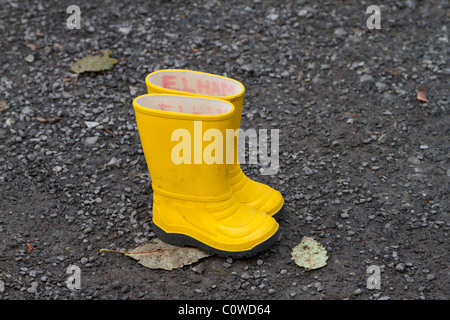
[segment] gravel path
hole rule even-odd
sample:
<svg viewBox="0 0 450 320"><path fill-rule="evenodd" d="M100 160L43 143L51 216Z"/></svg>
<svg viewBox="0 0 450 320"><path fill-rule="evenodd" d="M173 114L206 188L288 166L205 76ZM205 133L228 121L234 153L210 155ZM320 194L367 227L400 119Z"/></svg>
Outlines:
<svg viewBox="0 0 450 320"><path fill-rule="evenodd" d="M369 30L366 25L368 1L268 1L264 0L146 1L24 1L0 0L0 265L0 299L332 299L448 299L450 290L449 263L449 147L450 143L448 33L450 7L446 1L382 1L380 29ZM165 68L183 68L225 75L243 82L246 88L242 128L280 129L280 169L275 176L260 175L260 165L242 165L248 176L272 186L283 193L288 211L279 220L284 235L273 248L255 257L235 260L210 257L173 271L147 269L124 255L98 252L102 248L129 251L153 238L151 211L152 192L131 103L133 98L146 92L144 78L149 72ZM324 245L329 257L326 267L308 272L291 262L290 252L303 236L311 236ZM76 60L108 48L119 61L110 71L80 74L74 86L75 75L69 68ZM67 29L67 6L77 4L81 12L81 29ZM71 290L66 284L67 268L74 264L81 272L81 289ZM369 288L367 267L376 266L380 272L380 288ZM427 86L429 102L419 101L416 96L421 85Z"/></svg>

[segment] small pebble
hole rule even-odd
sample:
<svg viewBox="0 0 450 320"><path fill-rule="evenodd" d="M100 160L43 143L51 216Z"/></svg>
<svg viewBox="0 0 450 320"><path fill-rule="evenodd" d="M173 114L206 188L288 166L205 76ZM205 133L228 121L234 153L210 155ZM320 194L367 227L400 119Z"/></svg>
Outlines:
<svg viewBox="0 0 450 320"><path fill-rule="evenodd" d="M34 55L30 55L32 54L28 55L25 57L25 61L30 63L34 62L35 58Z"/></svg>

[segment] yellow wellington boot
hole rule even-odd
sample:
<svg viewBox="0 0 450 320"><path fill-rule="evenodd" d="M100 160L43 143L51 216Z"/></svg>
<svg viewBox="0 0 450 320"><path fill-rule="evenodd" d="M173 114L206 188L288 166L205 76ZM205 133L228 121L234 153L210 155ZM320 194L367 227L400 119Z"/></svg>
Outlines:
<svg viewBox="0 0 450 320"><path fill-rule="evenodd" d="M233 79L217 75L194 71L187 70L168 69L152 72L146 78L146 83L149 94L161 93L205 97L212 97L230 102L234 105L235 109L232 122L232 127L236 133L240 126L245 88L241 83ZM232 191L239 201L265 213L272 216L282 211L284 200L280 192L266 185L250 179L244 174L238 162L237 147L237 143L234 144L234 158L229 165L230 183Z"/></svg>
<svg viewBox="0 0 450 320"><path fill-rule="evenodd" d="M232 149L232 142L226 141L226 130L232 128L234 106L229 102L217 99L163 94L148 94L137 97L133 102L139 134L152 181L153 195L153 220L157 237L168 243L180 246L192 246L200 248L211 254L227 257L243 257L250 256L266 249L279 239L279 224L270 216L261 211L240 203L233 194L229 182L229 167L225 161L227 148Z"/></svg>

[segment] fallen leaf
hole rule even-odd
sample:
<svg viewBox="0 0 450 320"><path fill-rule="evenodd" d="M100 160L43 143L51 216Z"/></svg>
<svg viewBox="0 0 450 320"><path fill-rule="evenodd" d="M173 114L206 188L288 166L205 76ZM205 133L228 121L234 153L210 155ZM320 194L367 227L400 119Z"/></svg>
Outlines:
<svg viewBox="0 0 450 320"><path fill-rule="evenodd" d="M156 238L149 242L138 247L132 251L126 252L102 249L101 251L120 252L138 261L142 265L151 269L158 269L171 270L182 267L186 265L189 265L201 259L210 256L200 249L188 247L179 247L168 244Z"/></svg>
<svg viewBox="0 0 450 320"><path fill-rule="evenodd" d="M383 143L385 142L387 137L386 133L382 133L380 137L378 139L379 142Z"/></svg>
<svg viewBox="0 0 450 320"><path fill-rule="evenodd" d="M32 247L30 243L26 243L27 247L28 247L28 251L30 252L36 249L34 248L36 247Z"/></svg>
<svg viewBox="0 0 450 320"><path fill-rule="evenodd" d="M32 43L26 45L31 51L35 51L36 49L36 45L35 45Z"/></svg>
<svg viewBox="0 0 450 320"><path fill-rule="evenodd" d="M417 94L417 99L421 101L427 102L427 103L429 102L427 98L427 91L428 91L426 87L422 85L420 87L419 85L419 90Z"/></svg>
<svg viewBox="0 0 450 320"><path fill-rule="evenodd" d="M326 249L317 241L310 237L303 237L301 242L293 249L291 253L292 259L295 263L301 267L304 267L307 271L320 268L326 265L326 262L328 258Z"/></svg>
<svg viewBox="0 0 450 320"><path fill-rule="evenodd" d="M7 105L6 101L0 101L0 112L5 110L8 109L8 105Z"/></svg>
<svg viewBox="0 0 450 320"><path fill-rule="evenodd" d="M153 269L157 269L172 270L187 265L189 265L201 259L210 256L200 249L188 247L178 247L165 243L158 239L153 239L153 240L131 251L134 252L158 250L157 252L145 254L135 254L131 253L127 255L136 260L144 266Z"/></svg>
<svg viewBox="0 0 450 320"><path fill-rule="evenodd" d="M71 70L77 74L85 72L96 72L100 71L109 70L118 62L118 60L109 56L113 53L109 50L103 50L101 55L88 56L77 61L71 66Z"/></svg>

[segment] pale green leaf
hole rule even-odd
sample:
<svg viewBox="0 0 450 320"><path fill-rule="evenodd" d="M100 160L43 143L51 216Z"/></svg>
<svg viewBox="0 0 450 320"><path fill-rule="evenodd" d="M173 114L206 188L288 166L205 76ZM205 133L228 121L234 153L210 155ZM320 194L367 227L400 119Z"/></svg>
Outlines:
<svg viewBox="0 0 450 320"><path fill-rule="evenodd" d="M292 259L298 265L305 268L307 270L317 269L325 266L328 258L326 249L317 241L310 237L303 237L301 242L293 249L291 253Z"/></svg>
<svg viewBox="0 0 450 320"><path fill-rule="evenodd" d="M117 59L109 57L113 53L109 50L102 50L103 55L98 55L88 56L77 61L71 66L71 70L76 73L91 72L95 72L108 70L112 68L118 61Z"/></svg>

